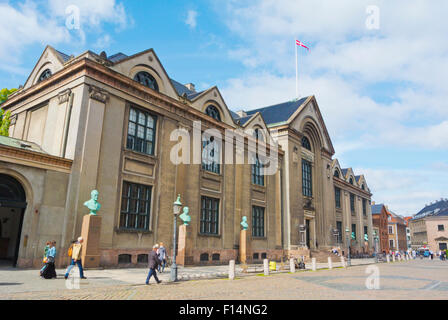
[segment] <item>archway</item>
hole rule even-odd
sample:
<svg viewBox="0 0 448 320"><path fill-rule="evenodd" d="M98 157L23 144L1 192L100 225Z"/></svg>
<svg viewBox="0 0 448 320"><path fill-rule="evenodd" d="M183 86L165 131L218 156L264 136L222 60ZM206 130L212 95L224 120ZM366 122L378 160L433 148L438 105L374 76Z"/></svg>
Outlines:
<svg viewBox="0 0 448 320"><path fill-rule="evenodd" d="M11 265L16 266L18 257L23 220L26 204L26 196L23 186L14 178L5 174L0 174L0 265Z"/></svg>

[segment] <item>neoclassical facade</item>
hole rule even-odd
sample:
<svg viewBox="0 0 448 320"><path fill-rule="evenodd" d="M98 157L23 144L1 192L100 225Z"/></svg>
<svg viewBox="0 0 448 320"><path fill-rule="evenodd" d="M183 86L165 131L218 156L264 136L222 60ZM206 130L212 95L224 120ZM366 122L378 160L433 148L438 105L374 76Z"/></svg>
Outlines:
<svg viewBox="0 0 448 320"><path fill-rule="evenodd" d="M193 250L187 261L192 264L224 263L237 258L242 216L248 217L248 259L255 262L264 258L277 259L300 252L326 250L337 243L334 233L341 226L354 226L360 238L366 231L371 242L371 221L370 206L364 211L364 201L370 201L370 192L363 176L343 176L335 177L335 170L343 171L332 157L334 150L314 96L256 110L236 112L230 111L216 86L197 93L193 84L184 85L170 78L152 49L128 56L121 53L109 56L88 51L76 57L67 55L47 46L23 87L10 97L1 107L12 112L10 138L0 139L0 203L12 215L19 211L21 215L7 230L16 230L7 237L16 239L9 244L6 256L21 266L40 266L45 241L56 240L59 253L57 264L62 266L68 262L65 252L71 241L80 235L83 216L89 212L82 204L90 198L90 190L97 189L100 194L102 224L100 238L101 266L145 265L148 250L156 242L164 242L169 251L173 244L173 202L180 193L183 205L188 206L191 218L188 235L193 244ZM356 216L346 210L351 202L345 192L355 195ZM341 208L336 208L335 187L342 188ZM362 250L364 243L359 241L351 245ZM275 162L275 171L267 168Z"/></svg>

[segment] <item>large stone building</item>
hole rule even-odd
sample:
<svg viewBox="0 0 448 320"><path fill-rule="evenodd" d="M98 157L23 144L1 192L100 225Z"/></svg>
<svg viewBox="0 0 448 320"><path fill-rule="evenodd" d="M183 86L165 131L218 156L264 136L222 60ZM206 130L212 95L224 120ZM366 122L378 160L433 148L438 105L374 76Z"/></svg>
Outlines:
<svg viewBox="0 0 448 320"><path fill-rule="evenodd" d="M423 247L428 248L434 252L447 249L448 243L448 199L441 199L440 201L436 201L426 206L416 214L413 218L409 220L409 226L411 234L411 247L416 250Z"/></svg>
<svg viewBox="0 0 448 320"><path fill-rule="evenodd" d="M189 207L191 218L188 235L194 246L187 262L194 264L224 263L237 257L242 216L247 216L250 227L247 238L249 261L257 261L265 257L276 259L292 254L326 251L339 242L347 245L344 228L356 234L350 245L357 251L369 251L372 247L372 221L369 202L371 195L363 176L355 176L351 169L341 169L338 162L332 159L334 150L316 100L313 96L261 109L235 113L229 109L216 86L197 93L193 84L183 85L170 78L152 49L128 56L121 53L109 56L88 51L76 57L67 55L47 46L24 85L1 106L12 113L9 138L0 139L0 214L9 216L2 220L4 256L21 266L38 266L41 262L44 242L55 239L59 253L57 264L61 266L68 262L65 252L71 241L80 235L83 216L89 212L83 205L94 188L100 192L101 211L100 258L101 266L134 265L146 262L148 250L155 242L162 241L172 249L173 203L177 194L181 194L183 204ZM268 167L274 163L279 166L268 174ZM267 154L259 153L259 146L266 148Z"/></svg>

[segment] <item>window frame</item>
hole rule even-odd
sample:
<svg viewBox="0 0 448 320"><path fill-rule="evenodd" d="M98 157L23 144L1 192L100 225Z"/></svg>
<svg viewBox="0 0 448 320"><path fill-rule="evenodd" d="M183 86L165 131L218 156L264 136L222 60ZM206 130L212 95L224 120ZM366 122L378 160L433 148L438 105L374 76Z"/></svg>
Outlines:
<svg viewBox="0 0 448 320"><path fill-rule="evenodd" d="M265 211L266 213L265 207L264 207L253 205L252 208L252 237L257 238L265 238L266 234L265 229Z"/></svg>
<svg viewBox="0 0 448 320"><path fill-rule="evenodd" d="M209 104L205 109L204 113L217 121L222 122L221 113L218 107L212 104ZM209 112L209 110L213 110L213 112Z"/></svg>
<svg viewBox="0 0 448 320"><path fill-rule="evenodd" d="M157 115L142 109L134 105L130 105L128 115L128 122L126 134L126 149L143 154L153 156L155 155L156 144L157 124ZM143 127L143 138L138 137L140 127ZM148 121L149 117L152 118L153 127L148 127ZM148 137L148 130L152 130L152 140L147 139ZM140 123L140 114L143 114L145 124ZM135 120L131 120L131 114L133 111L136 113ZM134 128L134 134L130 134L130 129L132 124ZM147 151L149 142L151 145L151 152ZM141 148L136 148L139 142L141 143ZM132 138L132 145L130 142Z"/></svg>
<svg viewBox="0 0 448 320"><path fill-rule="evenodd" d="M150 231L151 227L152 197L153 186L123 180L122 183L121 202L120 207L119 230L146 231ZM139 227L139 222L141 217L147 217L144 223L144 227ZM133 226L129 226L129 217L134 216L135 221ZM143 202L145 206L145 210L143 215L140 211L141 202ZM133 197L133 187L137 187L137 197ZM133 199L135 202L134 211L130 211ZM146 195L146 197L142 199L140 196L143 191ZM126 206L126 210L122 210L124 206ZM122 219L124 215L125 220ZM125 190L127 191L125 196Z"/></svg>
<svg viewBox="0 0 448 320"><path fill-rule="evenodd" d="M351 193L350 194L350 210L352 214L352 215L356 215L356 207L355 202L356 204L355 194Z"/></svg>
<svg viewBox="0 0 448 320"><path fill-rule="evenodd" d="M445 231L444 226L443 224L439 225L438 226L438 231Z"/></svg>
<svg viewBox="0 0 448 320"><path fill-rule="evenodd" d="M264 166L260 160L258 154L255 155L255 160L253 164L251 164L251 178L252 184L260 186L265 186Z"/></svg>
<svg viewBox="0 0 448 320"><path fill-rule="evenodd" d="M218 142L216 142L215 147L210 151L213 152L213 156L210 156L210 154L206 154L206 157L204 158L205 152L204 154L204 149L208 144L213 143L214 143L216 139L213 135L208 137L203 135L202 139L201 160L201 168L206 171L216 174L220 175L221 173L221 159L222 161L221 155L222 145ZM216 152L215 148L217 148L218 156L217 155L218 162L215 162L215 158L214 153ZM208 160L209 161L205 162L204 163L204 159ZM211 164L206 162L210 162L211 160Z"/></svg>
<svg viewBox="0 0 448 320"><path fill-rule="evenodd" d="M305 159L302 159L302 195L308 197L312 198L313 196L313 190L312 171L312 162L309 161ZM309 170L306 169L309 168Z"/></svg>
<svg viewBox="0 0 448 320"><path fill-rule="evenodd" d="M219 224L220 210L220 199L207 196L201 196L201 204L200 221L199 232L201 235L216 236L220 234L219 230L220 222ZM214 227L215 232L212 231L212 225L216 226ZM203 206L205 202L205 207ZM207 205L210 204L210 206Z"/></svg>
<svg viewBox="0 0 448 320"><path fill-rule="evenodd" d="M334 188L335 194L335 205L336 209L340 209L342 208L341 203L342 203L341 200L341 188L335 186Z"/></svg>
<svg viewBox="0 0 448 320"><path fill-rule="evenodd" d="M146 87L156 91L159 92L159 86L155 77L149 72L145 70L140 70L142 71L139 71L134 75L133 80L137 82ZM153 85L153 87L150 86L145 83L143 83L142 79L138 76L142 74L144 74L145 78L150 78L151 82Z"/></svg>

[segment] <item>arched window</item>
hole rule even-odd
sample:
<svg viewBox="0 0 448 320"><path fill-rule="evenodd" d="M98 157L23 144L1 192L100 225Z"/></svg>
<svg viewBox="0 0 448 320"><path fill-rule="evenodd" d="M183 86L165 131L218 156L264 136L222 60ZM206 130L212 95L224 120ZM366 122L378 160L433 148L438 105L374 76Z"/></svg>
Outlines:
<svg viewBox="0 0 448 320"><path fill-rule="evenodd" d="M353 178L351 177L350 176L349 183L353 185Z"/></svg>
<svg viewBox="0 0 448 320"><path fill-rule="evenodd" d="M362 184L361 189L364 190L365 190L365 188L364 184Z"/></svg>
<svg viewBox="0 0 448 320"><path fill-rule="evenodd" d="M254 162L252 165L252 183L255 184L262 186L264 186L264 176L263 165L260 160L257 153L257 155L255 157Z"/></svg>
<svg viewBox="0 0 448 320"><path fill-rule="evenodd" d="M340 178L340 175L339 170L336 169L334 172L334 177Z"/></svg>
<svg viewBox="0 0 448 320"><path fill-rule="evenodd" d="M311 151L311 146L310 142L308 138L304 136L302 139L302 147L303 147L308 150Z"/></svg>
<svg viewBox="0 0 448 320"><path fill-rule="evenodd" d="M43 71L39 77L38 82L40 82L48 78L52 75L52 73L50 69L47 69Z"/></svg>
<svg viewBox="0 0 448 320"><path fill-rule="evenodd" d="M253 133L254 138L261 141L264 141L264 136L261 129L257 128L256 128Z"/></svg>
<svg viewBox="0 0 448 320"><path fill-rule="evenodd" d="M210 105L206 108L205 112L207 115L215 119L216 120L221 121L221 117L218 108L212 105Z"/></svg>
<svg viewBox="0 0 448 320"><path fill-rule="evenodd" d="M159 88L157 83L155 79L152 75L147 72L143 71L140 72L139 72L134 76L134 80L145 86L150 88L156 91L159 91Z"/></svg>

